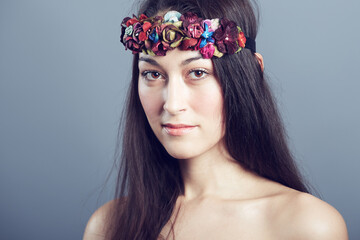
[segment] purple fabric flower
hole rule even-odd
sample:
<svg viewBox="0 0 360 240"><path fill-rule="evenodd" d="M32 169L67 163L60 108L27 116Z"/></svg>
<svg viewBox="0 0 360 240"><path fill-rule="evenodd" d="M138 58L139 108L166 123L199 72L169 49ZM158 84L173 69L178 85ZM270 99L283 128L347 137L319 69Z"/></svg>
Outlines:
<svg viewBox="0 0 360 240"><path fill-rule="evenodd" d="M222 19L221 20L221 24L214 34L214 38L216 39L216 44L219 51L223 53L234 54L239 48L238 44L237 43L238 33L238 29L236 23L228 20L224 18Z"/></svg>
<svg viewBox="0 0 360 240"><path fill-rule="evenodd" d="M135 41L139 44L141 44L144 42L140 40L139 37L140 33L143 31L142 24L139 23L139 22L137 23L133 26L133 32L132 36L134 40Z"/></svg>
<svg viewBox="0 0 360 240"><path fill-rule="evenodd" d="M184 31L187 36L191 38L200 38L202 33L204 32L204 29L202 27L202 19L197 17L197 15L196 14L187 12L181 16L180 20L183 21L183 25Z"/></svg>
<svg viewBox="0 0 360 240"><path fill-rule="evenodd" d="M125 44L124 44L126 49L129 49L133 51L133 53L140 52L142 49L143 48L143 44L140 44L137 42L131 37L127 37L125 40Z"/></svg>

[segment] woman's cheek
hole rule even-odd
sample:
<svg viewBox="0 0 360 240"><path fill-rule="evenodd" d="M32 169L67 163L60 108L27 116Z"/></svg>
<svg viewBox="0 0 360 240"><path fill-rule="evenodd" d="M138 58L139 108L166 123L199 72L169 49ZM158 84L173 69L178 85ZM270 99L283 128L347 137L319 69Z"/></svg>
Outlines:
<svg viewBox="0 0 360 240"><path fill-rule="evenodd" d="M216 118L220 117L222 113L223 103L223 99L221 89L216 83L215 85L210 87L205 88L201 91L200 91L193 95L196 96L193 100L194 108L195 111L199 113L203 113L206 117L211 117Z"/></svg>
<svg viewBox="0 0 360 240"><path fill-rule="evenodd" d="M158 96L158 94L149 88L139 86L139 97L145 113L149 121L150 121L160 115L159 113L161 112L162 106L162 101L161 96Z"/></svg>

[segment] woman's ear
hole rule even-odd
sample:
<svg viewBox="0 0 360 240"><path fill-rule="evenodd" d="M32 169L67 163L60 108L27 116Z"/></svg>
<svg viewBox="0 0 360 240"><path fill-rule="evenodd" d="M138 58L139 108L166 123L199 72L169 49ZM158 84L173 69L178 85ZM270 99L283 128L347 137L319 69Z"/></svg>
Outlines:
<svg viewBox="0 0 360 240"><path fill-rule="evenodd" d="M264 72L264 64L262 55L259 53L255 53L255 55L260 65L263 72Z"/></svg>

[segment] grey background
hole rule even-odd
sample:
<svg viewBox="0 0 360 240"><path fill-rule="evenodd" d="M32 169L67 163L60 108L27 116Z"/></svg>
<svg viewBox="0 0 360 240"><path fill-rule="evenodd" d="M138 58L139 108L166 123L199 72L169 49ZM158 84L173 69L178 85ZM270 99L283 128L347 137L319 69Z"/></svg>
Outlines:
<svg viewBox="0 0 360 240"><path fill-rule="evenodd" d="M0 239L80 239L87 221L93 211L112 197L114 185L112 176L106 184L106 177L112 165L117 127L130 74L131 53L125 52L119 42L119 25L123 17L133 12L127 1L61 0L0 0ZM300 1L260 0L261 18L260 32L257 40L258 50L265 58L266 72L269 76L287 128L291 146L304 174L325 200L338 209L346 219L351 239L360 239L359 220L359 178L360 107L360 80L359 76L360 34L358 30L360 3L356 0L306 0Z"/></svg>

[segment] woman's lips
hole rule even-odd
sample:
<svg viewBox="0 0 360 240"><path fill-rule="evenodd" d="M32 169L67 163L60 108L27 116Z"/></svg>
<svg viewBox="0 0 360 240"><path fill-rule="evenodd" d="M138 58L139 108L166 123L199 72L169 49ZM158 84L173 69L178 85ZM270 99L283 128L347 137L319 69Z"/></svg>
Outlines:
<svg viewBox="0 0 360 240"><path fill-rule="evenodd" d="M195 125L177 124L164 124L162 126L166 132L167 133L170 135L175 136L179 136L184 135L190 132L197 127Z"/></svg>

